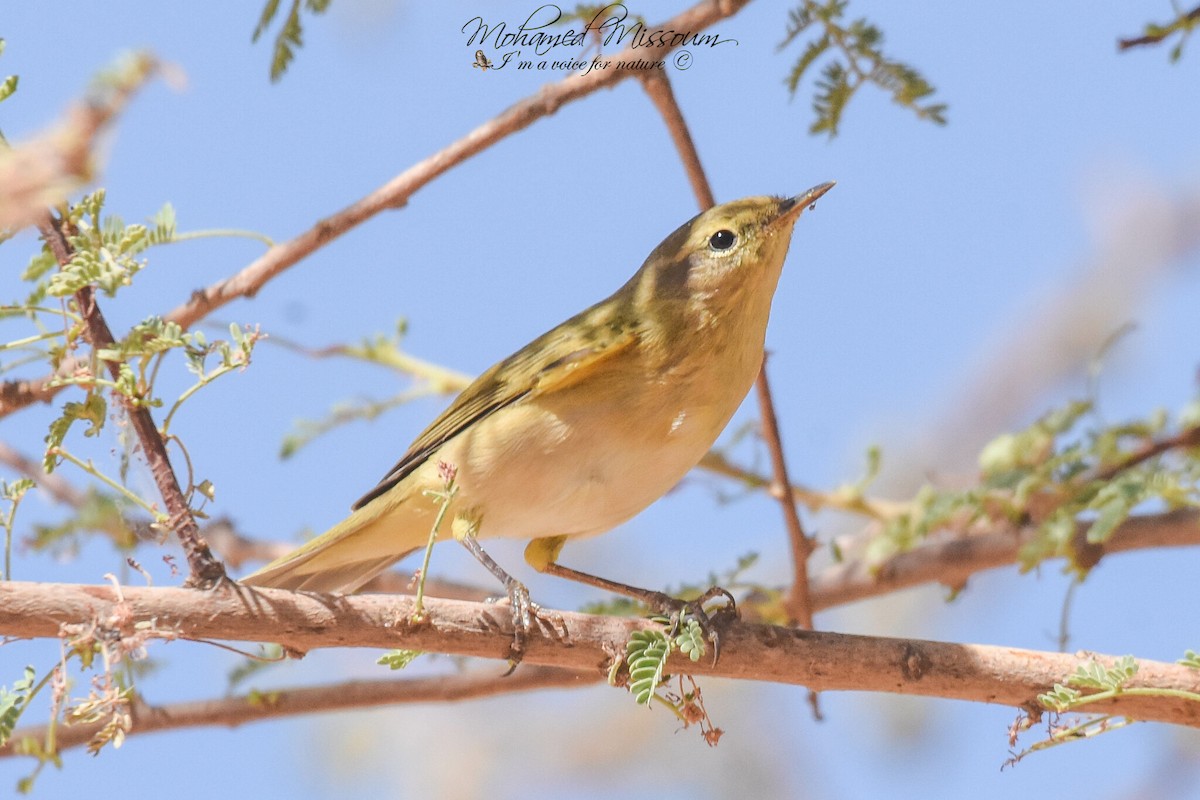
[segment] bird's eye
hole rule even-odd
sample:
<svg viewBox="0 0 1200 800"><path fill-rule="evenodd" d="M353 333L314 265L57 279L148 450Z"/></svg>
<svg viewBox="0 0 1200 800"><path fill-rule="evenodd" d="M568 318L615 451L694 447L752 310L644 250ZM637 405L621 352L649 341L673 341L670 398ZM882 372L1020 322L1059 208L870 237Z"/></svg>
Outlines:
<svg viewBox="0 0 1200 800"><path fill-rule="evenodd" d="M711 249L718 251L723 251L731 248L736 240L736 235L731 231L726 229L722 229L713 234L710 238L709 243Z"/></svg>

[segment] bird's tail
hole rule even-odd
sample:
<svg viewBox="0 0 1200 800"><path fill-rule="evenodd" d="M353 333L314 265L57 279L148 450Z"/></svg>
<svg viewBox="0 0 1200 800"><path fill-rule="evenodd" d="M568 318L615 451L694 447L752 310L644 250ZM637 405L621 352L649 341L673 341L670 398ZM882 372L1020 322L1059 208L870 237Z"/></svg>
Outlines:
<svg viewBox="0 0 1200 800"><path fill-rule="evenodd" d="M276 560L240 581L245 585L323 592L351 593L391 565L426 544L436 510L434 504L419 498L400 497L393 499L388 495L384 495L353 512L344 520L296 550Z"/></svg>

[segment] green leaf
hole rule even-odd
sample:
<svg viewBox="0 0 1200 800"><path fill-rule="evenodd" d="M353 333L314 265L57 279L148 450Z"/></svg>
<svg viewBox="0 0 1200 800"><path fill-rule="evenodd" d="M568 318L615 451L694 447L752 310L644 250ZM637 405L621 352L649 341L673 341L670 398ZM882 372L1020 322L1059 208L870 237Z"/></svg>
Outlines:
<svg viewBox="0 0 1200 800"><path fill-rule="evenodd" d="M252 43L257 42L263 32L267 29L277 13L279 4L279 0L268 0L262 12L258 23L252 35Z"/></svg>
<svg viewBox="0 0 1200 800"><path fill-rule="evenodd" d="M171 203L167 202L150 220L153 228L149 236L150 244L161 244L168 243L174 240L176 233L176 213Z"/></svg>
<svg viewBox="0 0 1200 800"><path fill-rule="evenodd" d="M1106 691L1118 691L1136 675L1138 668L1136 660L1130 655L1121 657L1112 667L1104 667L1098 662L1093 660L1087 664L1078 666L1075 673L1066 682L1073 687L1091 688Z"/></svg>
<svg viewBox="0 0 1200 800"><path fill-rule="evenodd" d="M671 651L671 643L661 631L654 629L646 629L633 632L626 648L626 659L630 672L630 689L638 705L649 705L663 681L663 673L666 661Z"/></svg>
<svg viewBox="0 0 1200 800"><path fill-rule="evenodd" d="M800 82L811 65L828 50L831 44L831 40L827 34L813 41L809 42L801 56L793 66L786 80L789 91L793 96L796 92Z"/></svg>
<svg viewBox="0 0 1200 800"><path fill-rule="evenodd" d="M21 716L27 707L29 701L32 697L36 676L36 672L32 666L25 666L22 677L14 682L11 689L0 685L0 746L4 745L10 738Z"/></svg>
<svg viewBox="0 0 1200 800"><path fill-rule="evenodd" d="M698 662L705 654L707 649L705 634L696 619L688 619L681 630L674 639L674 645L681 653L689 657L691 661Z"/></svg>
<svg viewBox="0 0 1200 800"><path fill-rule="evenodd" d="M1106 542L1118 526L1128 518L1131 507L1123 498L1114 498L1100 508L1096 519L1088 529L1086 538L1089 544L1100 544Z"/></svg>
<svg viewBox="0 0 1200 800"><path fill-rule="evenodd" d="M0 84L0 102L2 102L12 95L18 88L19 77L16 75L8 75Z"/></svg>
<svg viewBox="0 0 1200 800"><path fill-rule="evenodd" d="M107 412L107 403L99 393L90 393L83 403L71 401L64 404L62 414L50 424L49 431L44 440L48 446L43 466L47 472L52 472L59 458L51 451L62 445L67 433L76 421L84 421L89 423L89 427L85 430L85 436L97 436L104 425Z"/></svg>
<svg viewBox="0 0 1200 800"><path fill-rule="evenodd" d="M396 649L386 653L378 658L376 664L388 666L392 670L397 670L404 669L424 653L421 651L402 649Z"/></svg>
<svg viewBox="0 0 1200 800"><path fill-rule="evenodd" d="M1056 683L1051 692L1038 694L1038 700L1043 706L1060 713L1068 711L1082 696L1079 691Z"/></svg>

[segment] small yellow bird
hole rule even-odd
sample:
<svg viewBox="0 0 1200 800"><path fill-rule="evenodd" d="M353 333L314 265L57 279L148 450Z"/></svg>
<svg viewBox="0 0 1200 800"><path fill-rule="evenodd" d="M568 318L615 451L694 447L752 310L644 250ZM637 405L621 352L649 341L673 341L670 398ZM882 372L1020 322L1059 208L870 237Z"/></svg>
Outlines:
<svg viewBox="0 0 1200 800"><path fill-rule="evenodd" d="M476 538L511 537L531 540L524 556L536 569L589 583L677 611L685 605L660 593L641 590L563 567L555 562L566 539L604 532L632 517L670 490L709 450L751 388L762 363L770 307L797 217L835 184L830 181L792 198L752 197L713 207L678 228L652 252L638 272L611 296L556 327L483 373L421 434L379 484L356 503L350 516L321 535L242 580L248 585L325 592L352 592L411 551L425 547L439 506L426 493L444 490L451 469L457 489L447 510L454 535L507 587L516 630L512 659L519 660L533 607L524 586L506 573L479 546Z"/></svg>

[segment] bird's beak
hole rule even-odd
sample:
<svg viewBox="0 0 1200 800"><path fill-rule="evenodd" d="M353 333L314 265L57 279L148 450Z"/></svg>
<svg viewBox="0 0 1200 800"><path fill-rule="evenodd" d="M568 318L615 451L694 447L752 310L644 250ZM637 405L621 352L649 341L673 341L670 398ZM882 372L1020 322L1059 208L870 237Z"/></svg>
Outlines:
<svg viewBox="0 0 1200 800"><path fill-rule="evenodd" d="M816 186L801 194L794 197L782 200L779 205L779 221L794 219L806 208L810 207L822 196L835 186L835 182L829 181Z"/></svg>

